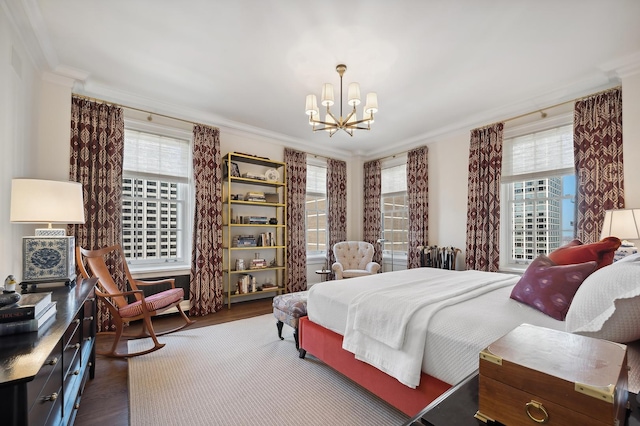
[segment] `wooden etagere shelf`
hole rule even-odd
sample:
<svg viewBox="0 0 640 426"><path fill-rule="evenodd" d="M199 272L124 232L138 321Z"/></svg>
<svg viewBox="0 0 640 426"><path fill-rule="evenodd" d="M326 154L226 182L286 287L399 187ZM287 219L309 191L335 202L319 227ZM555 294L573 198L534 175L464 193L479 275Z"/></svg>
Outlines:
<svg viewBox="0 0 640 426"><path fill-rule="evenodd" d="M232 302L273 296L287 291L285 287L286 277L286 250L287 246L286 233L286 170L285 163L251 155L231 152L223 157L224 184L223 189L224 214L223 215L224 247L223 271L225 275L225 294L229 309ZM245 275L255 278L255 292L250 279L247 285ZM266 284L276 285L275 287L261 288ZM254 262L263 267L251 268Z"/></svg>

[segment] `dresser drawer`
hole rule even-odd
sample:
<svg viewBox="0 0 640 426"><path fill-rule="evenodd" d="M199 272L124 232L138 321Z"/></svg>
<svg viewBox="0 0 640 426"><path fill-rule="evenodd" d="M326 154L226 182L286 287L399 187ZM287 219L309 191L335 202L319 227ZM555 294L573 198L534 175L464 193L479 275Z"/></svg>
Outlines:
<svg viewBox="0 0 640 426"><path fill-rule="evenodd" d="M45 419L51 416L57 417L59 422L62 398L62 370L63 364L61 358L59 357L51 357L49 362L44 365L36 377L28 386L28 392L30 399L33 403L29 410L29 414L30 424L54 424L55 422L49 421L45 423ZM50 374L46 378L40 377L43 370L49 370ZM37 395L31 399L32 393Z"/></svg>
<svg viewBox="0 0 640 426"><path fill-rule="evenodd" d="M27 397L30 402L29 410L37 402L38 398L41 394L46 393L46 389L51 390L50 393L56 390L46 387L51 378L50 386L55 382L59 388L62 381L62 358L61 343L59 342L49 356L33 380L27 384ZM51 374L56 371L57 376Z"/></svg>

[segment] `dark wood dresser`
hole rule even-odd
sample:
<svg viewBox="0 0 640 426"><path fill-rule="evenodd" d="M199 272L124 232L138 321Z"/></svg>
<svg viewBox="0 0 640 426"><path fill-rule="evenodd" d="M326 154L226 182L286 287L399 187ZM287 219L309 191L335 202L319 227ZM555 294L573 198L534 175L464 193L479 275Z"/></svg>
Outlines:
<svg viewBox="0 0 640 426"><path fill-rule="evenodd" d="M38 292L51 291L53 300L57 302L57 316L38 331L0 337L0 360L2 367L0 374L0 413L3 425L27 426L40 425L70 425L74 422L86 380L95 376L95 364L96 306L94 292L95 279L78 281L75 285L43 288L32 290Z"/></svg>

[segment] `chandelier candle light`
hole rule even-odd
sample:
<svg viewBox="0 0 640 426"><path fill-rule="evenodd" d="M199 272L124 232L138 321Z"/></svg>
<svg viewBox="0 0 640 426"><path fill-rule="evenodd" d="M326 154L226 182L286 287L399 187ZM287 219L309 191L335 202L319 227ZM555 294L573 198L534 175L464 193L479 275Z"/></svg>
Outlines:
<svg viewBox="0 0 640 426"><path fill-rule="evenodd" d="M365 106L363 110L363 115L361 120L357 120L356 106L361 103L360 94L360 88L357 82L350 83L348 87L348 105L352 106L352 110L343 118L343 76L347 68L345 64L340 64L335 67L340 77L340 113L338 118L331 112L330 107L334 105L334 92L333 85L329 83L323 84L321 104L326 107L326 115L324 121L320 120L319 109L318 109L316 96L312 94L307 95L305 112L309 117L309 124L313 126L313 131L325 130L331 136L341 129L353 136L355 129L366 130L370 130L370 126L374 121L374 115L378 110L377 94L373 92L367 94Z"/></svg>

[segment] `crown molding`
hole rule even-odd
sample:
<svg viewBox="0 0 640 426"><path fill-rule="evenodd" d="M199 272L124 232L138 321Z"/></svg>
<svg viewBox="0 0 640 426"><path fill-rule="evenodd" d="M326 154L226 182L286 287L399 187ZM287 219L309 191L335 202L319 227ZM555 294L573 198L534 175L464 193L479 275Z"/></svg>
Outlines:
<svg viewBox="0 0 640 426"><path fill-rule="evenodd" d="M640 51L615 60L607 62L600 67L602 71L616 76L621 79L622 79L636 75L640 73Z"/></svg>
<svg viewBox="0 0 640 426"><path fill-rule="evenodd" d="M38 5L37 0L20 0L16 1L2 1L1 4L18 37L24 46L29 57L36 69L43 71L54 69L58 64L57 56L50 42L50 38L48 34Z"/></svg>
<svg viewBox="0 0 640 426"><path fill-rule="evenodd" d="M85 96L95 98L125 106L172 117L182 120L223 128L228 132L234 130L250 134L273 141L279 142L286 146L291 146L299 149L303 146L316 154L339 156L341 158L349 157L353 154L345 150L335 149L328 150L324 149L318 150L318 145L315 143L242 123L236 122L215 114L178 105L142 96L93 83L88 80L77 80L72 92Z"/></svg>

